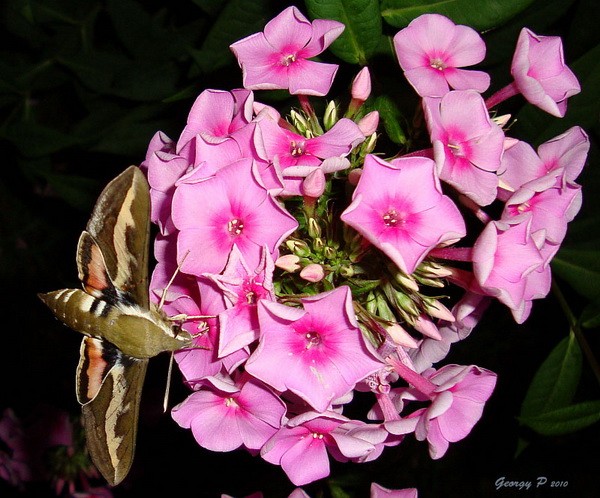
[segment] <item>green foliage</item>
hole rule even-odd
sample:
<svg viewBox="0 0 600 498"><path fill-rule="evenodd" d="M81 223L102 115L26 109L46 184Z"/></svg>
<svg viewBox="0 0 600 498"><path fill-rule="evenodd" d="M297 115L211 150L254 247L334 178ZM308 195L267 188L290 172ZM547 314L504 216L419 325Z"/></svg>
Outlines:
<svg viewBox="0 0 600 498"><path fill-rule="evenodd" d="M476 5L470 0L452 0L441 2L437 0L424 0L420 1L410 0L381 0L381 14L388 23L397 28L405 27L415 18L424 13L436 13L444 15L452 19L455 23L468 25L478 30L484 31L500 26L509 19L513 18L528 6L534 0L479 0Z"/></svg>

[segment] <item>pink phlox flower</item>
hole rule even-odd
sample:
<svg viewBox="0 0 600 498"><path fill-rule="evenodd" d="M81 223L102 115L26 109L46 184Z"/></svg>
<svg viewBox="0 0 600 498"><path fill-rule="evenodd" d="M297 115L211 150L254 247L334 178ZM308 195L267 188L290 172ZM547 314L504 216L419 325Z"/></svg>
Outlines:
<svg viewBox="0 0 600 498"><path fill-rule="evenodd" d="M301 488L297 488L292 491L292 493L287 497L290 498L312 498Z"/></svg>
<svg viewBox="0 0 600 498"><path fill-rule="evenodd" d="M502 160L502 165L499 171L501 185L512 193L526 183L544 176L553 171L564 170L565 181L573 183L585 165L590 146L589 137L581 127L572 127L564 133L540 145L536 153L530 145L525 142L520 141L505 151Z"/></svg>
<svg viewBox="0 0 600 498"><path fill-rule="evenodd" d="M275 300L272 278L274 267L274 263L267 249L263 248L260 264L256 269L250 270L243 256L234 243L225 270L220 274L205 274L204 276L213 282L222 293L225 309L218 314L220 334L218 352L220 358L248 345L258 339L259 331L257 308L258 301L262 299Z"/></svg>
<svg viewBox="0 0 600 498"><path fill-rule="evenodd" d="M563 117L567 108L567 99L581 91L578 80L569 67L565 65L561 38L556 36L538 36L528 29L524 27L520 32L511 66L511 72L516 86L527 101L556 117Z"/></svg>
<svg viewBox="0 0 600 498"><path fill-rule="evenodd" d="M307 412L293 418L270 439L261 450L261 456L268 462L281 465L284 471L295 485L303 485L329 475L330 468L328 454L337 460L342 462L362 457L375 450L375 444L381 444L386 436L384 430L360 431L366 424L351 420L337 413L329 411L323 413Z"/></svg>
<svg viewBox="0 0 600 498"><path fill-rule="evenodd" d="M490 120L485 104L481 96L476 91L469 90L465 91L451 91L440 99L427 98L422 101L434 151L434 158L440 179L449 184L481 206L487 205L495 200L498 183L496 172L500 167L504 144L504 134L499 126Z"/></svg>
<svg viewBox="0 0 600 498"><path fill-rule="evenodd" d="M235 133L249 123L252 117L253 92L241 89L230 92L221 90L206 89L196 99L189 112L186 125L177 142L177 153L182 155L182 149L189 146L197 136L201 136L208 142L218 143Z"/></svg>
<svg viewBox="0 0 600 498"><path fill-rule="evenodd" d="M418 490L415 488L398 489L396 490L385 488L377 483L373 482L370 489L370 498L418 498Z"/></svg>
<svg viewBox="0 0 600 498"><path fill-rule="evenodd" d="M552 244L560 244L565 237L568 223L572 221L581 208L582 200L581 186L574 183L564 182L564 170L560 169L551 172L542 177L522 185L507 201L500 220L508 220L517 221L523 219L531 212L531 224L530 229L533 234L540 230L545 230L545 239Z"/></svg>
<svg viewBox="0 0 600 498"><path fill-rule="evenodd" d="M342 286L334 290L300 300L304 309L295 308L274 302L264 300L259 302L258 313L261 334L258 347L246 363L246 371L280 392L290 390L319 411L326 411L333 401L353 389L356 383L382 367L382 362L372 348L364 339L355 318L349 287Z"/></svg>
<svg viewBox="0 0 600 498"><path fill-rule="evenodd" d="M517 309L524 297L528 274L536 270L544 261L537 244L530 231L531 214L527 218L514 223L505 220L504 222L494 221L486 226L475 243L472 251L473 269L474 276L484 292L495 297L511 309Z"/></svg>
<svg viewBox="0 0 600 498"><path fill-rule="evenodd" d="M172 409L172 417L181 427L190 428L199 445L213 451L231 451L241 447L251 450L259 450L280 428L286 410L285 405L280 398L264 385L254 379L244 376L235 382L228 377L209 377L203 383L203 387L193 393L185 400Z"/></svg>
<svg viewBox="0 0 600 498"><path fill-rule="evenodd" d="M353 195L352 204L341 214L341 219L356 230L375 246L385 253L405 273L411 274L432 248L440 244L454 243L466 234L464 222L458 209L448 197L442 194L440 184L435 174L433 160L421 157L400 158L387 162L373 155L368 155L365 160L362 174Z"/></svg>
<svg viewBox="0 0 600 498"><path fill-rule="evenodd" d="M440 97L449 91L449 87L459 90L471 89L481 93L489 88L490 80L489 74L481 71L465 70L459 68L476 64L485 58L486 49L484 41L474 29L463 25L456 25L448 18L438 14L426 14L418 17L393 37L394 47L401 67L407 79L421 97Z"/></svg>
<svg viewBox="0 0 600 498"><path fill-rule="evenodd" d="M430 455L434 460L440 458L445 454L450 442L456 442L466 437L481 417L485 403L491 395L496 383L496 374L488 370L476 366L446 365L437 371L433 369L423 372L424 376L437 386L432 403L421 416L415 432L417 440L428 440Z"/></svg>
<svg viewBox="0 0 600 498"><path fill-rule="evenodd" d="M173 198L173 222L180 231L177 240L178 260L183 262L182 270L186 273L200 276L204 273L220 273L224 267L232 247L236 244L250 268L256 268L260 263L262 247L266 245L275 260L278 255L278 246L298 225L297 221L275 201L258 178L253 161L249 159L243 159L219 170L213 177L194 183L179 183Z"/></svg>
<svg viewBox="0 0 600 498"><path fill-rule="evenodd" d="M257 137L256 146L258 156L270 162L276 161L283 176L286 195L297 195L301 193L300 186L304 178L317 167L323 168L325 173L349 167L348 161L341 161L359 144L363 142L365 138L357 124L346 118L340 119L330 130L319 136L308 138L281 126L268 116L256 122L261 134Z"/></svg>
<svg viewBox="0 0 600 498"><path fill-rule="evenodd" d="M28 445L24 431L20 421L16 416L12 409L8 408L4 410L0 419L0 441L2 444L2 449L0 449L0 477L14 487L21 487L24 483L34 479L34 471L36 470L31 468L31 456L28 450Z"/></svg>
<svg viewBox="0 0 600 498"><path fill-rule="evenodd" d="M299 11L296 7L289 7L267 23L263 32L256 33L234 43L230 47L237 59L243 74L243 86L248 89L257 90L287 89L292 94L323 96L328 93L338 67L337 65L321 63L308 60L324 51L344 30L344 25L336 21L317 19L311 23Z"/></svg>
<svg viewBox="0 0 600 498"><path fill-rule="evenodd" d="M403 437L393 436L387 431L382 424L370 424L357 420L352 420L337 427L331 434L337 444L340 454L336 456L336 450L331 448L330 453L336 460L341 461L349 460L356 463L363 463L373 461L380 457L386 447L391 446L396 446L402 441Z"/></svg>

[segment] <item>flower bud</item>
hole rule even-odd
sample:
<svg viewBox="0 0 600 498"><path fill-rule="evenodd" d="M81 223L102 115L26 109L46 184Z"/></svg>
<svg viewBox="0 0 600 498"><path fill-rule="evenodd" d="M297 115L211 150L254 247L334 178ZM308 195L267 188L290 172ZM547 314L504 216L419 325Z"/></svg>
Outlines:
<svg viewBox="0 0 600 498"><path fill-rule="evenodd" d="M308 257L311 253L310 249L304 241L291 239L285 242L289 250L293 253L300 257Z"/></svg>
<svg viewBox="0 0 600 498"><path fill-rule="evenodd" d="M371 111L362 118L360 120L357 124L360 130L365 137L369 137L376 132L379 122L379 115L378 111Z"/></svg>
<svg viewBox="0 0 600 498"><path fill-rule="evenodd" d="M438 329L434 323L423 315L420 315L417 319L414 325L414 329L426 336L432 338L436 340L441 340L442 337Z"/></svg>
<svg viewBox="0 0 600 498"><path fill-rule="evenodd" d="M425 307L428 315L434 318L436 318L450 322L454 322L455 318L451 311L438 300L430 298L424 298Z"/></svg>
<svg viewBox="0 0 600 498"><path fill-rule="evenodd" d="M288 254L279 257L275 262L275 266L291 273L296 271L301 268L299 264L300 259L297 255L293 254Z"/></svg>
<svg viewBox="0 0 600 498"><path fill-rule="evenodd" d="M293 124L300 134L305 135L307 131L310 127L308 120L300 113L292 109L290 112L290 116Z"/></svg>
<svg viewBox="0 0 600 498"><path fill-rule="evenodd" d="M311 238L317 238L321 236L321 228L318 222L314 217L310 217L308 220L308 226L307 224L308 233Z"/></svg>
<svg viewBox="0 0 600 498"><path fill-rule="evenodd" d="M354 270L352 266L350 265L341 265L338 271L341 276L345 278L350 278L354 276Z"/></svg>
<svg viewBox="0 0 600 498"><path fill-rule="evenodd" d="M371 81L369 69L366 65L357 75L354 79L352 85L351 90L351 94L352 98L363 102L367 100L370 95L371 91Z"/></svg>
<svg viewBox="0 0 600 498"><path fill-rule="evenodd" d="M358 180L359 180L362 173L362 168L356 168L349 172L348 176L348 180L351 185L355 186L358 184Z"/></svg>
<svg viewBox="0 0 600 498"><path fill-rule="evenodd" d="M325 275L323 267L321 265L312 263L308 265L302 269L300 273L300 277L310 282L318 282L323 279Z"/></svg>
<svg viewBox="0 0 600 498"><path fill-rule="evenodd" d="M322 195L325 189L326 183L326 179L324 174L321 168L316 168L308 174L302 183L303 194L308 197L317 198Z"/></svg>
<svg viewBox="0 0 600 498"><path fill-rule="evenodd" d="M327 259L331 260L335 258L337 253L336 249L330 245L326 245L323 250L323 254Z"/></svg>
<svg viewBox="0 0 600 498"><path fill-rule="evenodd" d="M384 328L394 342L395 343L401 346L409 348L417 348L418 344L417 340L412 337L406 330L397 323L393 323L393 324Z"/></svg>
<svg viewBox="0 0 600 498"><path fill-rule="evenodd" d="M325 111L324 110L323 123L326 131L331 129L338 120L338 112L337 107L334 101L330 101L327 105Z"/></svg>

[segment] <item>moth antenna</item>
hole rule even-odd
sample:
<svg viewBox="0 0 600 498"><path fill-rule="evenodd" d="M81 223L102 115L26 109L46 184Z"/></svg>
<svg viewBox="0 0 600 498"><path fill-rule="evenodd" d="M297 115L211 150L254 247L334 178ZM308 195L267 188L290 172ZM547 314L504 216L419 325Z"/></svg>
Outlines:
<svg viewBox="0 0 600 498"><path fill-rule="evenodd" d="M171 352L170 358L167 375L167 379L165 393L163 403L163 413L167 413L169 397L170 392L170 388L174 358L174 352Z"/></svg>
<svg viewBox="0 0 600 498"><path fill-rule="evenodd" d="M158 306L159 311L163 307L166 297L168 290L172 284L177 275L180 271L183 264L190 251L189 249L183 257L181 261L174 272L167 285L163 290L161 296Z"/></svg>

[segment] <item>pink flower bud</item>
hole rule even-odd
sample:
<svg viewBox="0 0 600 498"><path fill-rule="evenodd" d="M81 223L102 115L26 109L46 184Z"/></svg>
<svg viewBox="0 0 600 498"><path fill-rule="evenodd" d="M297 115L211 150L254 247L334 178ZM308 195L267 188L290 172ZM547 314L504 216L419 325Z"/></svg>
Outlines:
<svg viewBox="0 0 600 498"><path fill-rule="evenodd" d="M308 264L300 273L300 277L310 282L318 282L322 280L325 276L323 267L318 264Z"/></svg>
<svg viewBox="0 0 600 498"><path fill-rule="evenodd" d="M325 176L323 172L320 168L316 168L305 178L302 184L302 189L305 196L316 198L320 196L324 192L325 188L326 182Z"/></svg>
<svg viewBox="0 0 600 498"><path fill-rule="evenodd" d="M395 323L385 328L386 331L394 342L399 345L408 348L417 348L419 344L403 327L396 323Z"/></svg>
<svg viewBox="0 0 600 498"><path fill-rule="evenodd" d="M365 136L369 136L376 132L379 122L379 115L378 111L372 111L367 114L358 122L358 126L360 130Z"/></svg>
<svg viewBox="0 0 600 498"><path fill-rule="evenodd" d="M371 81L370 74L368 69L369 68L365 66L357 75L353 81L351 89L351 95L353 99L359 100L363 102L367 100L371 92Z"/></svg>
<svg viewBox="0 0 600 498"><path fill-rule="evenodd" d="M288 255L280 256L275 262L275 266L291 273L297 271L300 267L299 263L300 259L297 255L293 254L286 254Z"/></svg>

